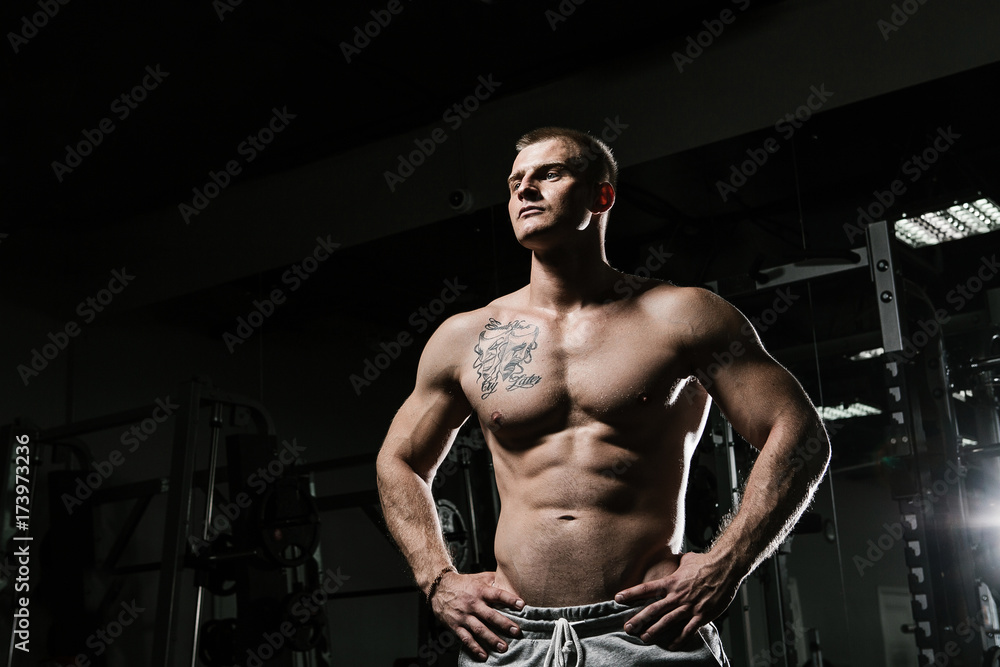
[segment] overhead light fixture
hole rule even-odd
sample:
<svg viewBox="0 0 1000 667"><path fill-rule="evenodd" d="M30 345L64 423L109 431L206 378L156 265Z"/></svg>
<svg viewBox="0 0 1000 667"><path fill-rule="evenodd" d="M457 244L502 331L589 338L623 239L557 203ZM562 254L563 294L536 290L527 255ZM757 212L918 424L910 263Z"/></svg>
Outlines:
<svg viewBox="0 0 1000 667"><path fill-rule="evenodd" d="M994 202L985 197L971 202L958 203L946 209L927 213L914 217L904 217L894 223L895 234L897 238L911 247L918 248L986 233L1000 228L1000 210Z"/></svg>
<svg viewBox="0 0 1000 667"><path fill-rule="evenodd" d="M873 349L865 350L859 352L847 358L852 361L862 361L880 357L884 354L884 350L881 346Z"/></svg>
<svg viewBox="0 0 1000 667"><path fill-rule="evenodd" d="M819 406L818 411L822 419L827 420L836 420L857 417L881 414L881 410L873 406L856 402L846 406L842 404L838 406Z"/></svg>

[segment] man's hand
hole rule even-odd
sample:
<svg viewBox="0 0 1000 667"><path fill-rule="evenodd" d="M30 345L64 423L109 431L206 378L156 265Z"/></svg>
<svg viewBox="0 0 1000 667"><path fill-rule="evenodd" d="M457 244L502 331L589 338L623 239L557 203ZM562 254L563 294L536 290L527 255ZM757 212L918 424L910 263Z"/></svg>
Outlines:
<svg viewBox="0 0 1000 667"><path fill-rule="evenodd" d="M629 588L617 594L614 600L623 604L645 599L658 598L626 622L623 630L647 643L669 642L669 650L677 650L694 636L699 628L719 617L734 599L740 583L739 577L734 579L729 569L709 554L687 553L681 556L679 567L670 575Z"/></svg>
<svg viewBox="0 0 1000 667"><path fill-rule="evenodd" d="M487 660L487 650L507 651L507 643L500 638L497 633L518 637L520 630L516 623L494 609L491 605L500 604L520 610L524 607L524 602L511 592L495 587L495 572L486 572L466 575L452 572L443 576L430 602L435 615L453 631L473 656L480 660Z"/></svg>

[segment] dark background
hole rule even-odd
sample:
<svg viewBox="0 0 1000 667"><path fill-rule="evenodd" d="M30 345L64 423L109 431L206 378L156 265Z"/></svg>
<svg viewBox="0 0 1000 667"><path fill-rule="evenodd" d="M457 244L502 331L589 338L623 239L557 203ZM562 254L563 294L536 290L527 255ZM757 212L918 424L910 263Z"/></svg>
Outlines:
<svg viewBox="0 0 1000 667"><path fill-rule="evenodd" d="M529 257L509 233L504 184L517 136L539 125L558 124L593 131L618 128L611 145L623 167L608 234L608 257L615 267L634 272L660 248L671 257L654 275L686 286L713 283L751 318L772 307L776 292L738 293L756 270L796 262L815 263L864 245L857 215L899 178L906 186L881 217L891 220L983 196L998 201L996 88L1000 67L996 3L912 2L912 16L889 2L569 2L399 1L397 14L385 14L388 3L244 2L225 11L221 2L109 3L93 6L76 0L63 5L32 34L23 21L43 10L34 2L3 5L0 261L0 422L22 418L46 428L176 396L178 383L196 374L264 403L283 437L298 437L312 462L376 452L392 415L411 387L419 351L433 329L415 327L411 314L432 306L450 279L467 286L441 316L480 306L526 283ZM768 348L799 377L817 404L883 401L880 369L849 364L848 355L878 345L878 317L867 269L794 286L795 304L761 335ZM854 626L869 642L845 641L849 616L877 605L877 586L906 587L900 555L895 571L888 558L862 581L848 565L840 579L802 584L806 620L831 637L828 657L838 664L884 664L883 636L874 615ZM415 655L417 607L413 593L330 603L330 628L350 664L391 664L391 658ZM846 501L824 487L821 511L855 520L841 547L843 559L878 533L880 518L893 512L883 480L846 470L878 459L877 428L856 427L834 441ZM353 591L409 584L408 573L376 527L357 511L325 514L323 560L351 573ZM901 254L907 274L938 304L995 250L996 234ZM114 484L167 475L171 441L164 431L115 472ZM232 352L223 340L277 286L288 299ZM290 266L313 252L318 236L341 246L294 292L281 279ZM234 159L242 171L187 224L179 209ZM387 342L406 332L416 341L369 385L351 384ZM385 175L438 129L447 137L403 183L390 190ZM718 184L771 138L779 149L725 200ZM136 278L88 323L77 309L123 268ZM108 660L141 664L156 623L150 613ZM363 468L319 476L323 494L373 489L373 470ZM238 146L268 123L277 108L295 116L250 163ZM18 370L71 321L82 331L35 375ZM960 138L914 181L905 165L949 128ZM126 557L141 563L159 556L157 503ZM53 168L107 117L115 127L67 174ZM123 119L114 102L142 81L148 68L170 73ZM444 114L474 93L482 76L500 84L456 129ZM789 138L776 123L801 107L818 88L833 93ZM372 11L391 18L348 63L343 46L374 20ZM972 329L985 322L985 289L953 316ZM121 597L155 600L155 573L130 578ZM107 540L128 509L104 506L93 532ZM116 446L119 434L111 432L84 442L98 461ZM394 641L375 641L363 618L381 618ZM472 196L470 210L453 211L448 196L460 188ZM817 541L810 562L836 561L833 548ZM45 459L49 469L74 469L74 462L54 453ZM701 37L703 50L679 68L677 57ZM95 576L92 596L108 583Z"/></svg>

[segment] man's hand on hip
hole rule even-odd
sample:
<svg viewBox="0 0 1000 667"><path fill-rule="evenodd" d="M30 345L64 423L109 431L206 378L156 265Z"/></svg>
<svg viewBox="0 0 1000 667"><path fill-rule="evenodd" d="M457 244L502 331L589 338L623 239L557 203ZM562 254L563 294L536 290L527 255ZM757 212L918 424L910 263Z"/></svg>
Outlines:
<svg viewBox="0 0 1000 667"><path fill-rule="evenodd" d="M431 600L432 609L437 617L451 629L472 655L481 660L486 660L488 651L506 652L508 644L499 637L498 632L515 638L520 632L518 625L496 610L491 605L502 605L520 610L524 607L524 602L513 593L493 586L496 576L496 572L485 572L468 575L452 572L443 576Z"/></svg>
<svg viewBox="0 0 1000 667"><path fill-rule="evenodd" d="M699 628L714 620L723 613L735 597L740 581L732 581L727 570L707 554L686 553L681 558L678 568L670 575L626 589L615 596L617 602L624 604L654 598L658 600L647 606L626 622L624 628L627 633L638 637L647 643L667 643L670 650L676 650L696 635Z"/></svg>

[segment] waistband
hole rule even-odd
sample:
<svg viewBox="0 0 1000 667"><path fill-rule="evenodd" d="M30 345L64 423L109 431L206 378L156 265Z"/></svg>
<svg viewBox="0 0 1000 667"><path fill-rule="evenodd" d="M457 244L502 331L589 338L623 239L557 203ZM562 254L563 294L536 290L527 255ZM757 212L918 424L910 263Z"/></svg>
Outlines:
<svg viewBox="0 0 1000 667"><path fill-rule="evenodd" d="M586 605L562 607L540 607L526 606L520 611L503 608L497 610L516 621L524 638L533 639L551 639L558 621L562 619L570 623L577 634L581 637L601 635L613 631L622 631L625 622L637 612L656 600L651 599L638 602L632 605L624 605L612 600Z"/></svg>

